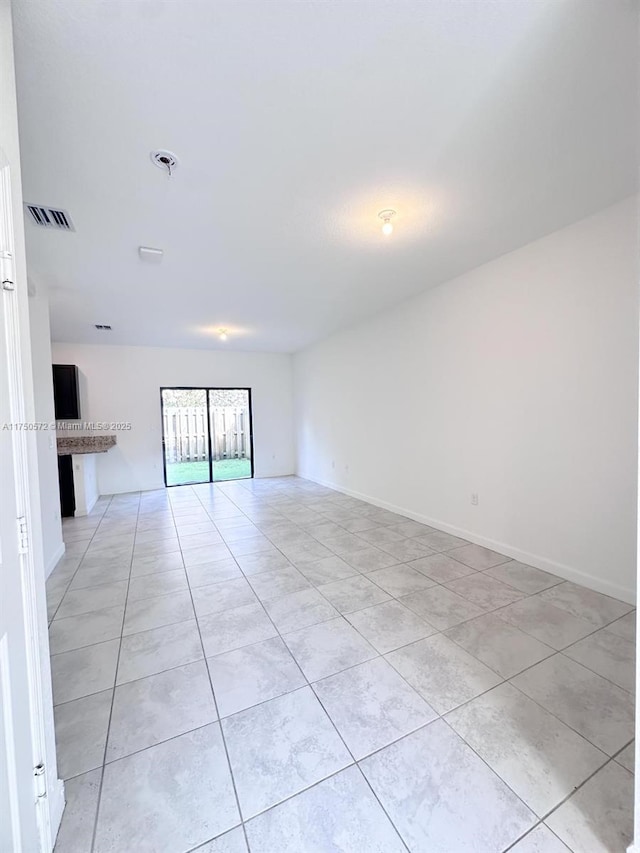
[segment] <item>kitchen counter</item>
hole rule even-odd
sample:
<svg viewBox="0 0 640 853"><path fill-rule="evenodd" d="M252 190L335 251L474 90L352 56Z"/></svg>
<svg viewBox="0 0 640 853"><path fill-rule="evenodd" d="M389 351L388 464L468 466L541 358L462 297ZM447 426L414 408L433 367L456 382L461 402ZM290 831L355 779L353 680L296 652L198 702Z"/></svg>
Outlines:
<svg viewBox="0 0 640 853"><path fill-rule="evenodd" d="M97 435L95 436L66 436L57 438L57 452L59 456L66 455L93 454L106 452L116 444L116 435Z"/></svg>

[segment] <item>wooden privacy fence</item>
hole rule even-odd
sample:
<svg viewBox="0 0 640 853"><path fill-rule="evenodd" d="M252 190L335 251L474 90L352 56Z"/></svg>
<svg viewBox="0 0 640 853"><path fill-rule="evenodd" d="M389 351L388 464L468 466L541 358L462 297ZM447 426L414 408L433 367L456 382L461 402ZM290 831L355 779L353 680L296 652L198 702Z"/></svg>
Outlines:
<svg viewBox="0 0 640 853"><path fill-rule="evenodd" d="M251 458L251 450L249 411L248 407L223 406L212 406L211 411L211 425L212 457L214 461L235 458Z"/></svg>
<svg viewBox="0 0 640 853"><path fill-rule="evenodd" d="M208 460L207 407L176 407L164 405L163 410L163 422L166 460L168 464L182 462ZM249 414L248 407L224 406L214 406L210 408L211 416L211 431L212 457L214 461L237 458L250 458L251 452Z"/></svg>

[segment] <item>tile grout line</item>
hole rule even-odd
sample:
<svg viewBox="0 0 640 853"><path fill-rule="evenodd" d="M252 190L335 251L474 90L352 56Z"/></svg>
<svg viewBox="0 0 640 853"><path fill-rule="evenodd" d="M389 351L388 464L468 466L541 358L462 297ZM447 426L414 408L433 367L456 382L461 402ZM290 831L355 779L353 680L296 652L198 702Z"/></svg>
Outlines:
<svg viewBox="0 0 640 853"><path fill-rule="evenodd" d="M562 844L567 847L570 853L580 853L580 851L574 851L564 842L546 825L542 819L539 819L529 830L501 852L502 853L508 853L513 850L515 846L532 834L538 827L542 826L548 831Z"/></svg>
<svg viewBox="0 0 640 853"><path fill-rule="evenodd" d="M110 732L116 693L118 673L122 648L122 644L124 625L129 587L131 578L131 568L133 564L133 555L135 547L135 532L137 532L137 527L140 509L141 497L141 493L137 493L138 497L136 516L136 523L134 535L134 544L132 550L129 577L127 581L127 591L125 598L122 621L122 625L114 674L111 701L107 724L105 741L96 808L93 825L93 829L89 853L93 853L95 847L102 795L103 791L107 752L109 744Z"/></svg>
<svg viewBox="0 0 640 853"><path fill-rule="evenodd" d="M225 754L230 777L233 789L239 819L248 853L251 853L250 847L242 812L238 793L227 744L220 714L218 704L205 649L190 582L188 574L185 567L185 573L190 594L199 638L202 650L203 658L215 709L222 743ZM199 501L200 500L197 494L191 487ZM213 838L221 837L222 833ZM233 827L226 830L230 831Z"/></svg>

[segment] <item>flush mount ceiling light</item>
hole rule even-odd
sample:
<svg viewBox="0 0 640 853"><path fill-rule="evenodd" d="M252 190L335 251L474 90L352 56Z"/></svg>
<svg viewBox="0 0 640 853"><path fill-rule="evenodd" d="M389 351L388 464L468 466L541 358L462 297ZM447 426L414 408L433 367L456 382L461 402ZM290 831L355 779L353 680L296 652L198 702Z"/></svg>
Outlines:
<svg viewBox="0 0 640 853"><path fill-rule="evenodd" d="M218 329L218 335L221 341L226 341L228 338L228 333L226 328L222 328Z"/></svg>
<svg viewBox="0 0 640 853"><path fill-rule="evenodd" d="M393 232L393 228L392 219L396 215L396 211L392 209L386 209L379 212L378 216L383 222L382 227L382 231L387 237Z"/></svg>
<svg viewBox="0 0 640 853"><path fill-rule="evenodd" d="M173 153L167 150L159 149L150 152L150 157L152 161L157 167L166 171L170 178L177 167L178 167L179 163L177 156Z"/></svg>

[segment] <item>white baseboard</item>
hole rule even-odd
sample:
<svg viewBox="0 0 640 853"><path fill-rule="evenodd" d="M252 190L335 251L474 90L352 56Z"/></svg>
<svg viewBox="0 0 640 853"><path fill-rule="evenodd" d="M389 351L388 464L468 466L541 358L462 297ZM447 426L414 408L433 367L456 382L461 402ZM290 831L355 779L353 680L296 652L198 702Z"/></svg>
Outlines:
<svg viewBox="0 0 640 853"><path fill-rule="evenodd" d="M64 542L61 542L59 546L54 553L50 559L45 567L45 578L48 578L51 573L62 558L65 553L66 547Z"/></svg>
<svg viewBox="0 0 640 853"><path fill-rule="evenodd" d="M49 809L49 815L51 835L51 852L53 850L61 822L65 806L65 794L63 781L58 779L52 790L48 791Z"/></svg>
<svg viewBox="0 0 640 853"><path fill-rule="evenodd" d="M525 564L530 565L586 587L636 606L636 591L602 579L575 568L523 550L514 546L481 536L476 533L454 526L443 521L425 516L407 509L336 484L329 481L325 481L300 471L297 476L311 481L416 521L433 527L503 554Z"/></svg>
<svg viewBox="0 0 640 853"><path fill-rule="evenodd" d="M254 473L253 479L270 479L275 478L280 479L288 477L292 477L296 476L294 472L289 470L285 471L281 471L278 473L273 472L259 473Z"/></svg>

